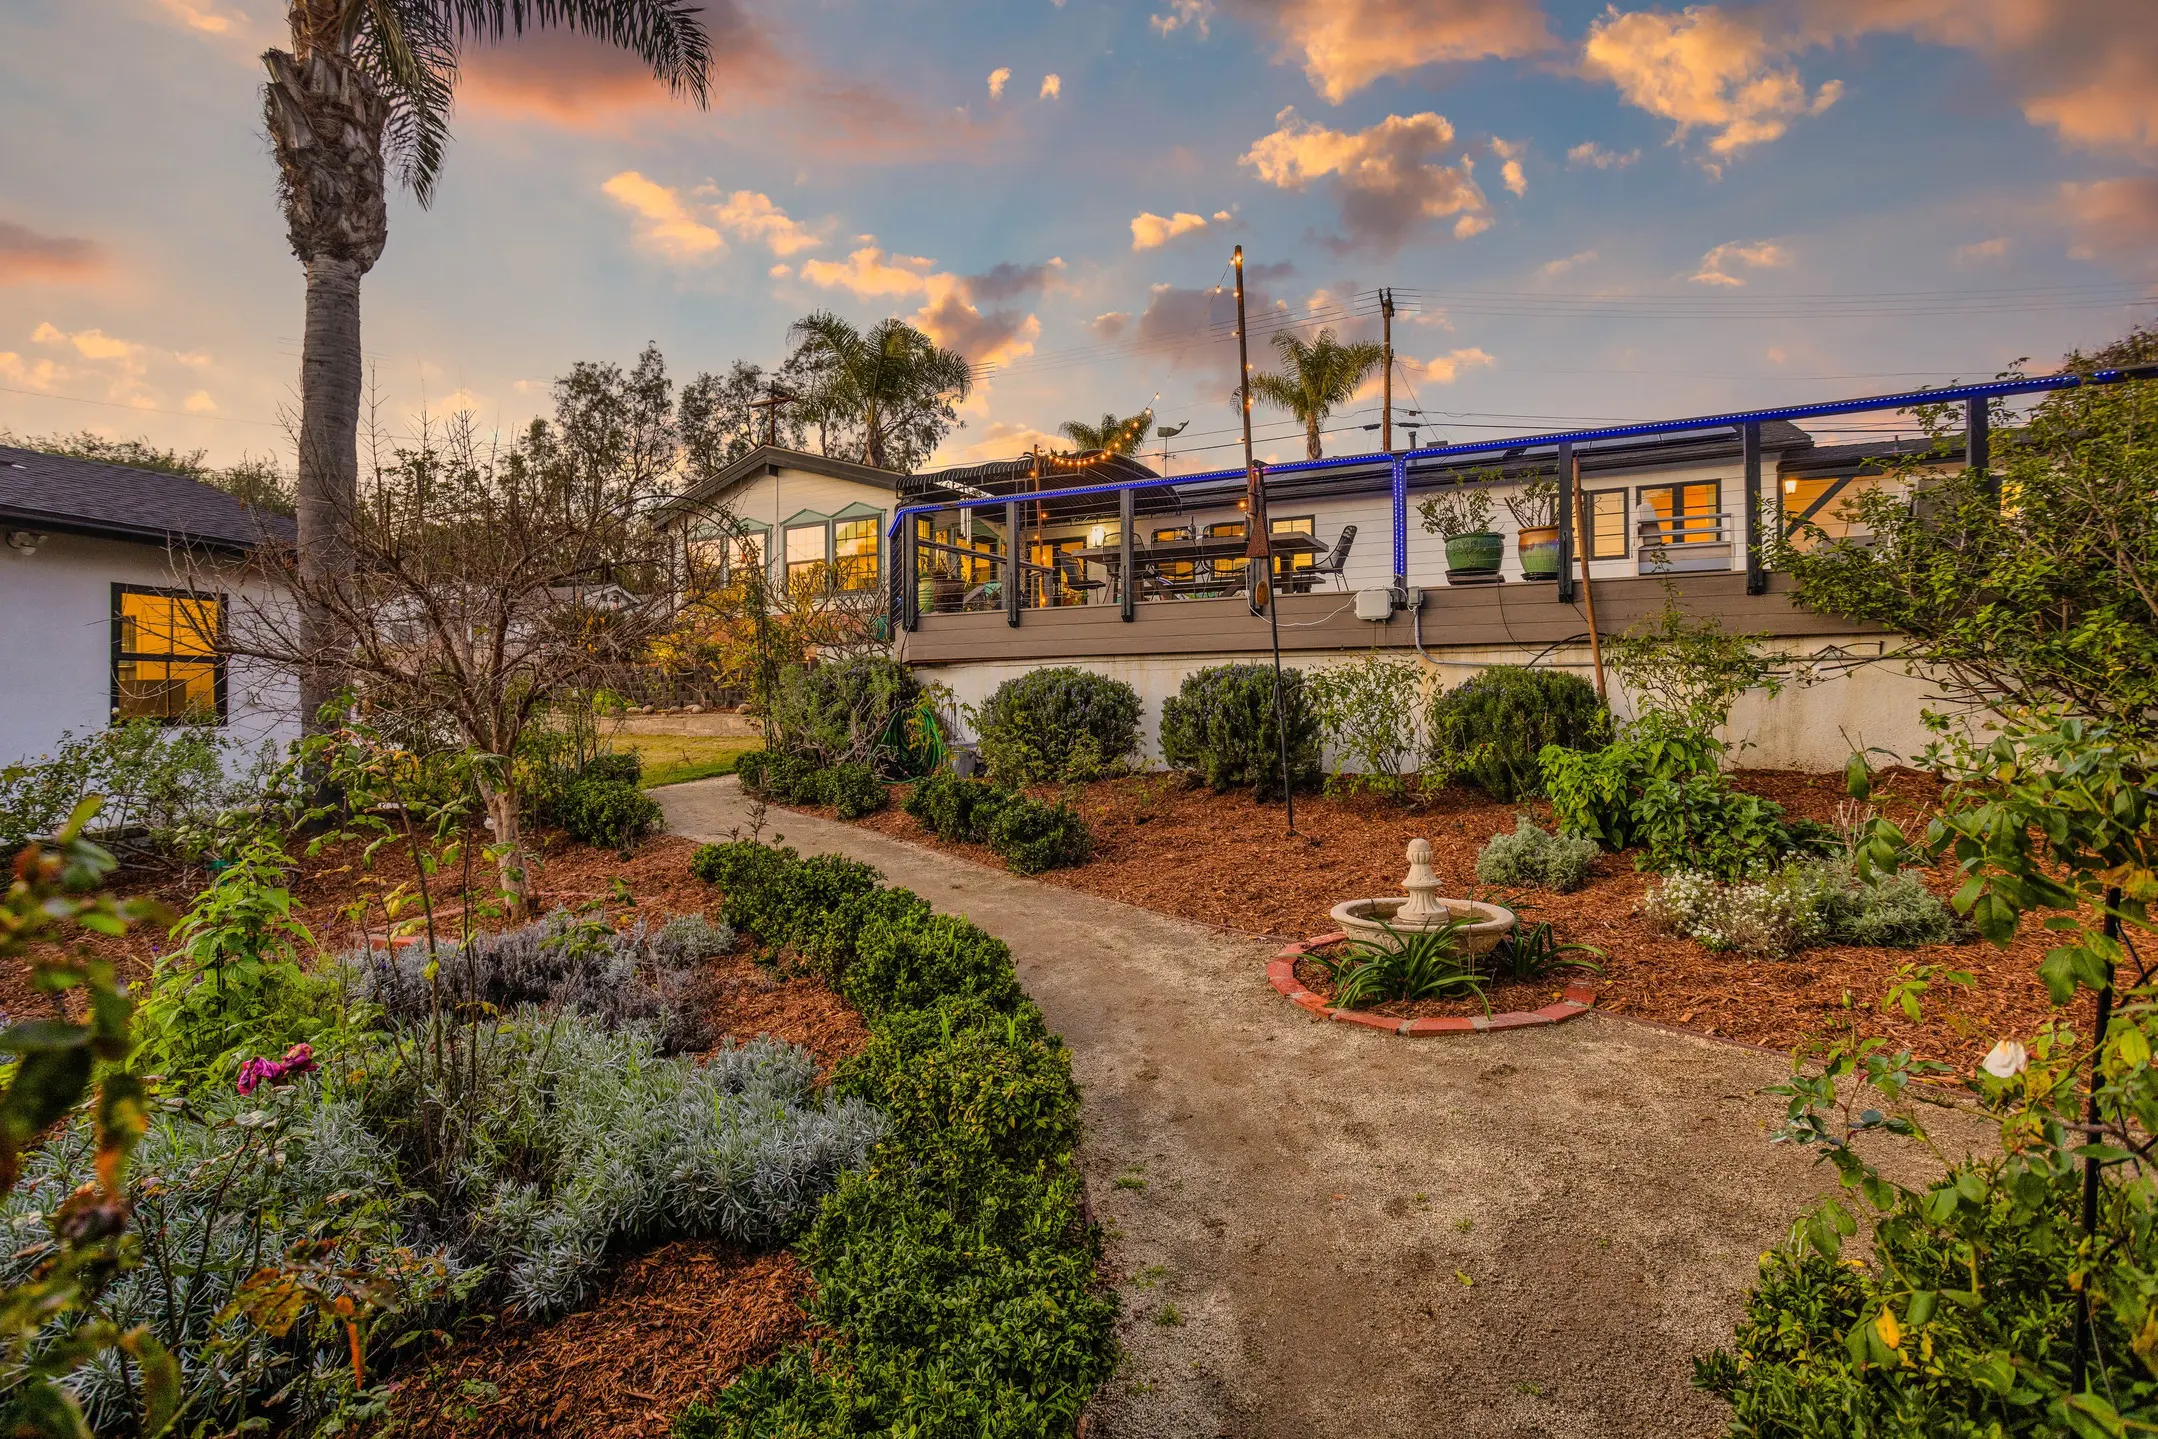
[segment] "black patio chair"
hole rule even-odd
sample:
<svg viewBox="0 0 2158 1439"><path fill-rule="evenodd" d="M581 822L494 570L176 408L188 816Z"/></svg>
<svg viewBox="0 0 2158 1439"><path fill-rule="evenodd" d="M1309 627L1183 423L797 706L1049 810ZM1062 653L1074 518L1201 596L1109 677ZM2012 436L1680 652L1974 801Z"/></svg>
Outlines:
<svg viewBox="0 0 2158 1439"><path fill-rule="evenodd" d="M1359 528L1354 523L1343 526L1332 549L1325 556L1308 567L1305 573L1315 576L1332 575L1337 580L1337 587L1345 588L1345 565Z"/></svg>

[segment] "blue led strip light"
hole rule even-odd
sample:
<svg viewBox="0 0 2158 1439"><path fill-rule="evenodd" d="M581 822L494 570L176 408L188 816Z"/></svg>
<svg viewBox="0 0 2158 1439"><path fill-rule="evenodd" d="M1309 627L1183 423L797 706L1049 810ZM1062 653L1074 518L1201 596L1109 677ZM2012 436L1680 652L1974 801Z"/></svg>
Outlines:
<svg viewBox="0 0 2158 1439"><path fill-rule="evenodd" d="M1473 455L1516 448L1688 432L1776 420L1794 420L2040 392L2158 377L2158 365L2097 371L2087 376L2068 373L1819 403L1427 447L1390 456L1382 452L1267 465L1267 475L1303 473L1392 460L1394 468L1396 572L1405 568L1405 510L1407 462L1411 461ZM993 496L903 507L896 512L889 533L895 541L905 520L913 515L1005 504L1015 499L1027 503L1145 489L1170 488L1244 478L1244 470L1239 467L1178 477L1111 482L1024 494Z"/></svg>

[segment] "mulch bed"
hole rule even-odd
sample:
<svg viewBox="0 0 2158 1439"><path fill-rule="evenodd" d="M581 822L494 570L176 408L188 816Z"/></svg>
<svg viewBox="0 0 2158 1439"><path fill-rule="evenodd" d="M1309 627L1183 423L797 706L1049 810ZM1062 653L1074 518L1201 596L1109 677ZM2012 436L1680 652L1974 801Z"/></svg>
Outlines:
<svg viewBox="0 0 2158 1439"><path fill-rule="evenodd" d="M1236 932L1291 941L1331 931L1330 906L1345 899L1398 893L1409 839L1427 838L1447 893L1507 902L1529 921L1551 920L1561 940L1602 948L1598 1008L1783 1051L1849 1027L1968 1071L1998 1037L2027 1036L2056 1013L2035 973L2048 939L2034 928L2003 952L1981 942L1907 950L1829 946L1779 961L1710 952L1690 939L1659 933L1640 916L1642 899L1655 877L1635 872L1630 856L1605 856L1593 881L1575 894L1487 893L1474 877L1476 853L1493 834L1511 831L1520 812L1552 827L1545 803L1501 804L1468 787L1450 788L1415 810L1371 797L1298 796L1296 837L1285 835L1283 806L1187 786L1172 776L1153 775L1038 792L1074 803L1095 832L1098 853L1088 865L1041 875L1041 880ZM1841 775L1741 770L1732 776L1739 788L1778 801L1793 815L1834 823L1845 797ZM1880 1015L1877 1005L1902 965L1940 965L1972 974L1970 989L1933 991L1922 1025ZM1874 803L1913 833L1938 793L1928 775L1901 769L1882 776ZM898 808L858 821L866 827L998 867L1003 862L984 847L940 841ZM1944 899L1954 888L1952 870L1944 865L1927 880ZM2079 999L2073 1017L2087 1029L2090 999Z"/></svg>
<svg viewBox="0 0 2158 1439"><path fill-rule="evenodd" d="M399 1384L394 1406L401 1432L430 1439L501 1439L532 1434L593 1439L661 1439L685 1405L712 1392L800 1336L808 1326L801 1304L812 1286L807 1272L789 1252L747 1256L708 1244L674 1243L626 1262L587 1308L542 1325L512 1319L482 1338L464 1341L422 1375Z"/></svg>

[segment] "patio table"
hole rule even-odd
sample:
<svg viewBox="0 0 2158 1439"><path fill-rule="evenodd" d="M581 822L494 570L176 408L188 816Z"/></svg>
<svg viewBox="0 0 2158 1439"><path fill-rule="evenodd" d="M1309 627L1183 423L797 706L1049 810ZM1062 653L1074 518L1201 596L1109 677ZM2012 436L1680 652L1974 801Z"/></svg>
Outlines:
<svg viewBox="0 0 2158 1439"><path fill-rule="evenodd" d="M1161 594L1194 596L1222 592L1226 582L1222 577L1166 579L1161 573L1162 566L1184 564L1196 566L1246 558L1247 539L1240 537L1214 537L1197 539L1152 542L1134 546L1133 561L1141 579ZM1296 533L1271 536L1271 552L1274 556L1321 555L1326 549L1313 536ZM1118 580L1123 551L1119 545L1104 545L1072 551L1078 558L1102 565Z"/></svg>

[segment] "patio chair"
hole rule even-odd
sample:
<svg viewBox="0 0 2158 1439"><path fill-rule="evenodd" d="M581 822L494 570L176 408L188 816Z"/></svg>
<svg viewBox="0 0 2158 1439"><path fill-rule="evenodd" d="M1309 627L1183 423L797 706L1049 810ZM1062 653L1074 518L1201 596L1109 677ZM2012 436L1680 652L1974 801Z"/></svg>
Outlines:
<svg viewBox="0 0 2158 1439"><path fill-rule="evenodd" d="M1346 524L1341 530L1335 544L1325 557L1315 562L1305 572L1314 576L1331 575L1335 578L1338 588L1345 588L1345 565L1359 528L1354 524Z"/></svg>

